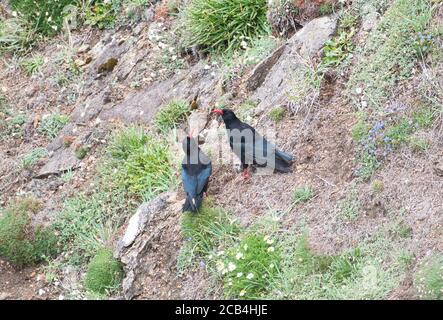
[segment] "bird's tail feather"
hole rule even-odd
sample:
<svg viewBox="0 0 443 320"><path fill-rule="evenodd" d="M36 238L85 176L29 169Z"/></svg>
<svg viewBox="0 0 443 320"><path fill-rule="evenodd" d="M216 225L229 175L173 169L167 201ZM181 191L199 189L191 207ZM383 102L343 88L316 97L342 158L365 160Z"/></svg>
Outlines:
<svg viewBox="0 0 443 320"><path fill-rule="evenodd" d="M293 160L293 156L289 154L279 150L275 150L276 158L282 160L286 162L292 162Z"/></svg>
<svg viewBox="0 0 443 320"><path fill-rule="evenodd" d="M291 165L291 163L290 163L278 158L276 158L275 165L275 171L283 173L287 173L292 172Z"/></svg>
<svg viewBox="0 0 443 320"><path fill-rule="evenodd" d="M182 209L183 212L188 212L197 213L200 208L202 204L203 200L203 195L196 195L195 198L192 197L188 195Z"/></svg>

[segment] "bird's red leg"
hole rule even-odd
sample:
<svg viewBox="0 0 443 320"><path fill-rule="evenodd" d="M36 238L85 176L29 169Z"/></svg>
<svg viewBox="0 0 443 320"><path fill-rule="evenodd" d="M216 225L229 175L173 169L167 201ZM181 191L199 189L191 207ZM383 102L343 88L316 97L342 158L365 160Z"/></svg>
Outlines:
<svg viewBox="0 0 443 320"><path fill-rule="evenodd" d="M249 177L248 171L249 170L245 169L244 168L243 175L244 180L248 179Z"/></svg>

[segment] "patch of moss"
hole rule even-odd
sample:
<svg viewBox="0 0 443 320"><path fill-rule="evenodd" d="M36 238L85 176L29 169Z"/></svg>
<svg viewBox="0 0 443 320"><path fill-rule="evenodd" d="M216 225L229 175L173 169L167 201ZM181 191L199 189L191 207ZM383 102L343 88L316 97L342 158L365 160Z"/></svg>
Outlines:
<svg viewBox="0 0 443 320"><path fill-rule="evenodd" d="M108 249L101 249L90 262L88 268L85 281L86 288L91 291L96 293L103 294L114 291L117 289L121 282L123 277L123 270L120 262L113 258L112 252Z"/></svg>

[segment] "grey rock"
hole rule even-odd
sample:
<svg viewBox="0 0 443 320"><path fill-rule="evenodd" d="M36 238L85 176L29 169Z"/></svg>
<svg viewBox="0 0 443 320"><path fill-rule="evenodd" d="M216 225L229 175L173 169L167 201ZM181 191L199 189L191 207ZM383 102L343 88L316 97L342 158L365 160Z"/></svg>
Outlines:
<svg viewBox="0 0 443 320"><path fill-rule="evenodd" d="M288 99L294 86L294 80L300 79L304 79L306 71L307 65L312 57L318 54L323 45L331 38L335 31L336 25L336 19L329 17L323 17L311 21L301 30L297 33L289 40L282 53L280 58L269 71L261 86L259 86L251 98L259 103L258 104L255 112L259 114L271 107L279 105L284 105L288 103Z"/></svg>
<svg viewBox="0 0 443 320"><path fill-rule="evenodd" d="M172 196L168 193L163 193L151 201L146 203L142 204L134 215L130 220L124 236L118 241L116 249L114 253L114 257L120 260L124 266L125 276L122 285L124 299L132 299L140 289L136 282L138 274L142 272L145 267L141 261L149 248L152 240L158 237L161 232L161 228L155 228L149 229L147 227L153 218L157 218L160 220L166 219L166 217L170 212L166 210L168 203L168 199Z"/></svg>
<svg viewBox="0 0 443 320"><path fill-rule="evenodd" d="M266 77L271 69L277 62L283 53L286 47L286 43L277 49L269 56L257 65L252 71L247 80L246 87L248 91L253 91L257 89L264 81Z"/></svg>
<svg viewBox="0 0 443 320"><path fill-rule="evenodd" d="M57 175L71 169L75 169L78 165L79 161L76 157L74 153L71 149L60 149L55 152L45 165L41 168L34 178L40 179L45 178L51 175Z"/></svg>

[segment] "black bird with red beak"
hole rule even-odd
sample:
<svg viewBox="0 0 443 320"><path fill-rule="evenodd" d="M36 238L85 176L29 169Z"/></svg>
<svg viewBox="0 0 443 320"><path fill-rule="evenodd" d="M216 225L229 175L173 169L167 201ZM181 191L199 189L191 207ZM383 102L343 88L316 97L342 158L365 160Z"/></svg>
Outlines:
<svg viewBox="0 0 443 320"><path fill-rule="evenodd" d="M221 116L225 124L228 134L230 146L233 151L240 159L242 166L244 178L248 178L248 166L253 165L259 167L270 167L276 172L286 173L291 171L293 156L277 149L274 145L270 143L258 133L254 128L238 119L232 110L228 109L213 109L212 112Z"/></svg>
<svg viewBox="0 0 443 320"><path fill-rule="evenodd" d="M194 140L190 134L183 141L182 145L185 156L182 163L182 168L181 172L184 190L186 194L186 200L182 210L184 212L188 212L197 213L202 204L203 199L207 191L210 177L212 173L212 165L210 160L201 150L198 146L198 143Z"/></svg>

